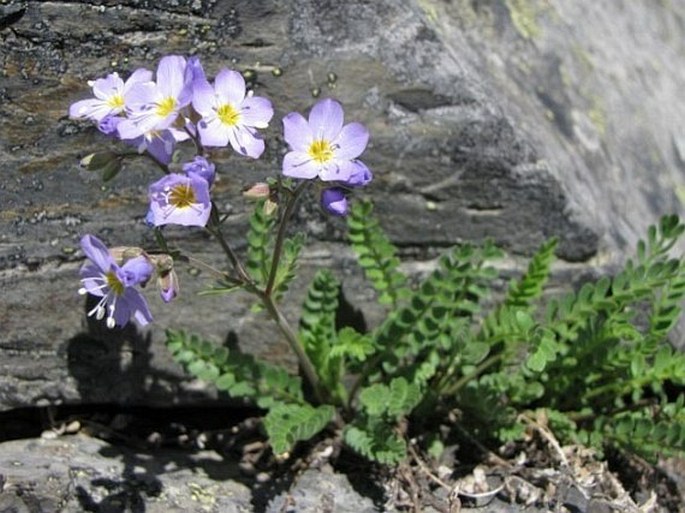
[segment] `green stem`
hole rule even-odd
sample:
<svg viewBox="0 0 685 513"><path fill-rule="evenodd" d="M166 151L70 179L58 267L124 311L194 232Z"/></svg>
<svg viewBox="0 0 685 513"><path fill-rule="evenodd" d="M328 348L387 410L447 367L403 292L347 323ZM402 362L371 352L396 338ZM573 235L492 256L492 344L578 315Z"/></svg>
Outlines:
<svg viewBox="0 0 685 513"><path fill-rule="evenodd" d="M441 390L442 386L438 387L438 395L454 395L465 386L468 382L482 374L485 371L502 360L504 354L503 352L491 356L479 364L476 368L474 372L463 376L450 387L443 390Z"/></svg>
<svg viewBox="0 0 685 513"><path fill-rule="evenodd" d="M206 228L206 230L216 238L225 254L230 261L231 265L238 274L240 278L248 289L252 291L257 290L254 282L223 235L221 228L218 211L215 204L212 202L212 209L209 222Z"/></svg>
<svg viewBox="0 0 685 513"><path fill-rule="evenodd" d="M287 225L299 198L302 193L310 184L310 180L305 180L297 185L292 195L288 200L285 211L281 218L272 257L271 267L267 283L264 291L266 296L270 297L272 293L279 265L284 242Z"/></svg>

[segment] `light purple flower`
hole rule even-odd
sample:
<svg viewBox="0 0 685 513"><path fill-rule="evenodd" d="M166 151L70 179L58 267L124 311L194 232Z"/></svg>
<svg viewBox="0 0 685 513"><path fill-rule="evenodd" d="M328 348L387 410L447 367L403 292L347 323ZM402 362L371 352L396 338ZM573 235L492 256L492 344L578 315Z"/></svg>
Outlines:
<svg viewBox="0 0 685 513"><path fill-rule="evenodd" d="M124 142L136 147L139 153L147 152L160 163L167 165L171 163L174 150L177 139L171 130L154 131L154 130L130 140L124 140Z"/></svg>
<svg viewBox="0 0 685 513"><path fill-rule="evenodd" d="M191 161L183 164L182 168L186 175L196 174L206 180L210 187L212 186L215 176L215 165L202 156L197 156Z"/></svg>
<svg viewBox="0 0 685 513"><path fill-rule="evenodd" d="M123 113L125 109L125 97L134 85L139 83L148 82L152 79L152 73L148 70L142 68L137 70L124 82L115 71L103 78L87 82L92 88L95 98L78 101L71 105L69 111L69 116L76 119L87 118L99 122L107 116L115 116Z"/></svg>
<svg viewBox="0 0 685 513"><path fill-rule="evenodd" d="M285 155L283 163L283 174L294 178L311 179L318 177L324 181L333 181L346 182L364 169L368 170L364 164L356 160L366 147L369 137L367 129L361 124L356 122L343 125L344 115L341 105L332 99L324 99L314 104L307 121L301 114L293 112L285 116L283 120L285 141L290 145L291 151Z"/></svg>
<svg viewBox="0 0 685 513"><path fill-rule="evenodd" d="M96 319L101 320L106 317L106 326L111 329L117 326L124 327L133 316L141 325L145 325L153 320L145 299L134 286L145 282L151 277L154 268L144 256L138 256L127 261L121 266L117 265L113 257L103 243L93 235L85 235L81 240L81 248L90 261L85 264L80 271L83 287L79 289L79 294L83 295L87 293L101 298L95 307L88 312L88 316L95 316Z"/></svg>
<svg viewBox="0 0 685 513"><path fill-rule="evenodd" d="M206 226L211 210L211 203L209 193L209 184L205 179L195 174L187 176L180 174L169 174L149 186L150 209L145 220L156 226L168 224L177 224L187 226Z"/></svg>
<svg viewBox="0 0 685 513"><path fill-rule="evenodd" d="M323 190L321 194L321 203L323 208L328 212L334 215L341 216L345 216L348 212L348 203L344 190L338 187L328 188Z"/></svg>
<svg viewBox="0 0 685 513"><path fill-rule="evenodd" d="M137 83L127 91L124 97L127 115L127 119L118 125L118 131L121 139L134 139L152 131L160 131L170 128L178 117L181 109L190 103L192 96L192 86L186 79L186 61L184 57L171 55L161 59L157 69L156 82Z"/></svg>
<svg viewBox="0 0 685 513"><path fill-rule="evenodd" d="M256 129L266 128L273 115L273 107L268 99L247 94L245 82L241 74L235 71L224 69L217 74L213 87L205 80L195 81L193 87L193 107L202 118L197 125L201 143L206 146L215 147L232 146L235 151L245 156L257 158L263 153L265 146L263 139Z"/></svg>

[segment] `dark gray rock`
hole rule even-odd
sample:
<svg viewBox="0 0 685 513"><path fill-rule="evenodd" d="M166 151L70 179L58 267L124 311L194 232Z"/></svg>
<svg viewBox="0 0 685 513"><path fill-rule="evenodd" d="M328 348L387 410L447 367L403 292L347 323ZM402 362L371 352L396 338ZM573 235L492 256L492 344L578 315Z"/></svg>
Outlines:
<svg viewBox="0 0 685 513"><path fill-rule="evenodd" d="M113 446L101 440L80 435L55 439L27 439L0 444L0 473L4 484L0 488L0 511L23 513L27 511L38 513L97 511L103 513L143 512L152 513L175 512L237 513L251 510L252 495L248 487L236 481L237 468L225 462L213 451L204 451L194 454L165 450L150 455Z"/></svg>
<svg viewBox="0 0 685 513"><path fill-rule="evenodd" d="M232 332L253 352L290 362L282 342L259 317L251 316L245 296L220 299L194 296L201 287L182 270L183 296L169 308L152 299L156 326L142 334L130 329L113 335L84 324L84 305L76 293L76 272L82 257L76 245L81 234L94 233L113 245L152 245L151 237L143 222L146 185L156 174L144 161L132 163L115 181L103 187L97 176L77 168L79 158L105 144L95 130L67 118L67 105L88 95L86 81L116 69L125 74L142 65L153 68L160 57L168 53L199 54L210 76L224 65L253 71L253 86L273 100L277 110L265 157L256 163L217 154L221 178L214 195L219 204L233 208L227 231L237 247L242 248L248 206L238 197L241 187L278 171L282 150L279 117L294 109L303 110L313 103L312 92L342 100L348 117L368 124L373 140L364 157L377 177L371 189L384 225L395 241L406 248L438 248L458 242L492 237L514 254L529 254L546 236L560 236L559 257L582 267L616 263L660 213L683 212L685 156L685 101L681 93L685 77L685 7L679 2L598 3L593 1L489 0L479 2L399 1L195 1L53 2L8 0L0 5L0 284L4 293L0 301L0 408L65 402L180 403L211 397L211 392L183 377L160 345L166 325L194 329L220 343ZM319 214L313 196L295 221L314 238L304 269L308 277L319 264L343 270L348 296L365 304L369 297L340 242L342 225ZM215 264L220 257L204 235L191 230L176 230L171 237ZM287 315L294 316L304 285L298 283L288 301ZM370 309L368 323L378 313Z"/></svg>

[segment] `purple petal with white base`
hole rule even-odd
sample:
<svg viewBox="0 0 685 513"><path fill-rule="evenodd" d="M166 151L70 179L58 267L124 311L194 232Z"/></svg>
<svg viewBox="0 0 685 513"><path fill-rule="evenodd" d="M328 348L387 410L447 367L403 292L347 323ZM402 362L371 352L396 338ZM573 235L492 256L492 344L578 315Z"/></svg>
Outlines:
<svg viewBox="0 0 685 513"><path fill-rule="evenodd" d="M257 129L266 128L273 115L273 107L267 98L253 96L247 92L244 79L240 73L223 68L217 75L213 86L205 81L198 81L194 83L192 104L195 110L202 118L197 125L201 143L209 147L222 147L230 144L236 152L248 157L257 158L263 153L265 145Z"/></svg>
<svg viewBox="0 0 685 513"><path fill-rule="evenodd" d="M85 235L81 240L82 249L89 260L82 268L80 273L83 286L79 290L79 294L89 294L101 298L95 306L88 312L88 316L94 316L99 320L106 319L105 323L109 329L117 326L124 327L133 316L142 326L152 321L152 317L144 298L134 286L147 281L155 268L142 256L131 259L122 266L117 265L114 259L102 242L92 235Z"/></svg>
<svg viewBox="0 0 685 513"><path fill-rule="evenodd" d="M168 224L177 224L187 226L206 226L211 210L211 203L209 193L209 185L205 179L195 174L189 176L178 174L169 174L149 186L150 210L147 219L157 226Z"/></svg>
<svg viewBox="0 0 685 513"><path fill-rule="evenodd" d="M108 116L115 116L125 113L125 98L126 94L134 84L150 81L152 75L148 70L138 69L125 82L115 73L110 74L103 78L87 82L92 88L95 98L78 101L71 105L69 111L70 117L78 119L87 118L99 122Z"/></svg>
<svg viewBox="0 0 685 513"><path fill-rule="evenodd" d="M357 158L367 146L369 137L368 129L356 122L345 125L342 106L332 99L325 99L316 103L312 109L307 120L299 113L290 113L283 118L284 138L292 150L284 156L282 171L285 176L303 179L312 179L317 177L323 181L345 184L351 180L355 183L361 180L355 177L360 173L360 165L369 170Z"/></svg>
<svg viewBox="0 0 685 513"><path fill-rule="evenodd" d="M146 82L136 84L127 91L124 97L128 118L118 126L119 135L123 139L132 139L150 132L169 129L178 117L181 109L190 103L192 96L192 83L187 80L185 57L171 55L161 59L157 71L156 82Z"/></svg>

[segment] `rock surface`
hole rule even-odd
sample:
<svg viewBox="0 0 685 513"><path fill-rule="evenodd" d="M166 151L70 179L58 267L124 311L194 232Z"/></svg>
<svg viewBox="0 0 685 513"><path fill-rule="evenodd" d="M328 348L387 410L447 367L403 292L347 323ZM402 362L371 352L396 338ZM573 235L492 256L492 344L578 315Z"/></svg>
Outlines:
<svg viewBox="0 0 685 513"><path fill-rule="evenodd" d="M250 351L288 361L284 345L250 309L243 295L222 301L193 294L203 286L183 270L183 297L169 308L153 301L156 326L142 334L133 329L111 335L84 323L84 305L76 293L76 272L82 258L76 242L83 233L94 233L114 245L152 245L151 235L142 222L146 188L156 171L137 161L107 186L76 165L80 157L103 146L104 140L93 129L67 118L67 105L88 95L86 81L117 69L124 74L142 65L153 68L160 57L168 53L199 54L210 76L224 66L251 71L255 88L272 99L277 111L265 157L256 163L217 154L221 177L215 199L232 213L227 232L240 250L248 208L238 195L241 187L278 171L283 148L278 119L289 111L309 108L315 94L339 98L349 118L368 124L373 140L364 157L377 177L371 189L384 226L402 248L435 248L490 236L514 254L529 254L546 236L560 236L559 258L585 266L616 262L661 213L683 212L685 157L685 98L685 6L678 2L597 3L591 0L493 0L445 3L436 0L314 1L183 0L156 2L145 0L70 2L3 0L0 4L0 268L0 376L0 409L67 402L116 402L128 404L167 404L211 398L211 393L184 378L161 345L165 325L196 330L218 342L235 335ZM364 305L370 297L341 242L342 224L321 215L312 200L298 216L297 223L313 236L303 271L307 277L321 264L341 270L348 296ZM188 230L178 230L173 237L214 264L219 257L204 235ZM287 314L293 315L305 284L295 286Z"/></svg>

